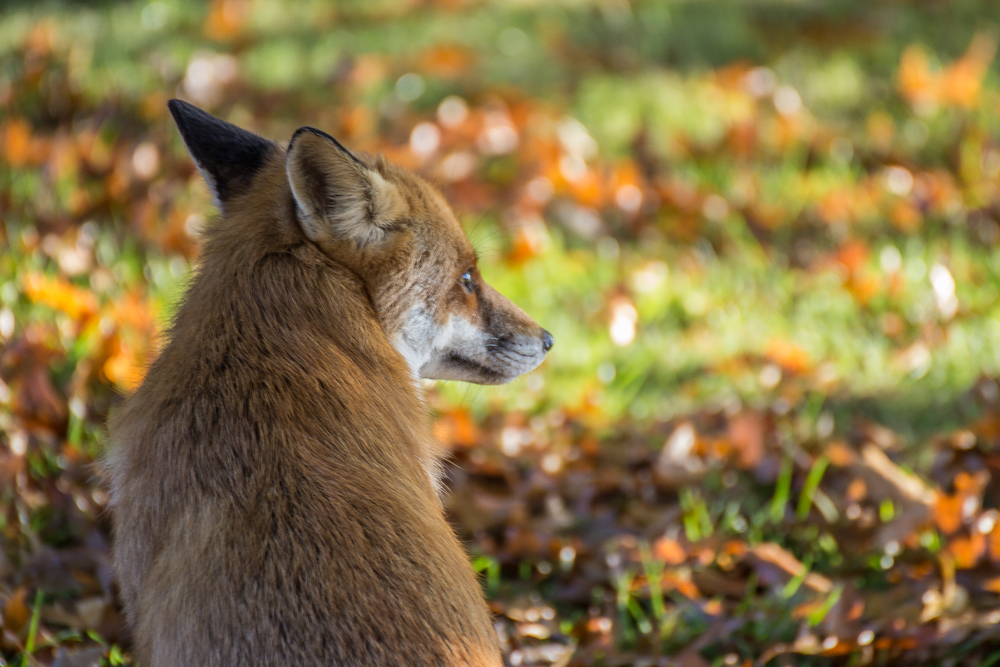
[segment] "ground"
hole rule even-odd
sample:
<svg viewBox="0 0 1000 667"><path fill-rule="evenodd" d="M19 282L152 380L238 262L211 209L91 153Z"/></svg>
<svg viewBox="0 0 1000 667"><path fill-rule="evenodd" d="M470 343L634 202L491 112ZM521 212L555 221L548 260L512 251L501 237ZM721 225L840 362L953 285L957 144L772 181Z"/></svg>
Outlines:
<svg viewBox="0 0 1000 667"><path fill-rule="evenodd" d="M1000 662L1000 330L1000 82L994 69L1000 6L976 1L702 2L619 0L543 3L459 0L282 3L278 0L7 3L0 29L0 661L10 665L129 665L129 644L108 562L109 527L102 478L106 417L142 379L197 258L197 232L213 214L209 195L170 121L165 102L176 95L271 138L284 139L305 123L419 171L442 186L479 250L484 277L553 333L557 343L541 368L503 389L441 383L426 387L438 437L449 454L449 515L479 569L510 665L991 665Z"/></svg>

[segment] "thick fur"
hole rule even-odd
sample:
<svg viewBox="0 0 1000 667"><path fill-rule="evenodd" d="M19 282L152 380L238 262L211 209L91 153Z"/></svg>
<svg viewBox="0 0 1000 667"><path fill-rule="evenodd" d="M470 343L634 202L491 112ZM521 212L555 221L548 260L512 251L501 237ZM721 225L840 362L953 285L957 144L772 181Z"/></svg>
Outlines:
<svg viewBox="0 0 1000 667"><path fill-rule="evenodd" d="M435 488L437 456L416 376L453 377L487 383L506 381L540 363L552 337L480 280L469 243L439 194L414 175L367 156L355 156L318 131L299 132L289 152L277 144L236 137L259 151L242 168L209 160L181 126L187 144L220 197L223 215L206 234L200 268L175 319L168 342L137 391L112 418L112 503L115 532L114 566L135 640L135 654L142 667L188 666L317 665L501 665L497 640L476 576L443 513ZM370 199L390 193L389 205ZM364 214L344 208L363 204Z"/></svg>

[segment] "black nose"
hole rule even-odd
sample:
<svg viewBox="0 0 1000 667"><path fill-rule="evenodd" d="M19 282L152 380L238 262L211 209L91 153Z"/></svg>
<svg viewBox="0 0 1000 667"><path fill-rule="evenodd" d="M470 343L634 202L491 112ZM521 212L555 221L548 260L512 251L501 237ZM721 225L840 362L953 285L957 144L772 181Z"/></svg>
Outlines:
<svg viewBox="0 0 1000 667"><path fill-rule="evenodd" d="M554 344L554 339L552 335L547 331L543 329L543 334L542 338L543 346L543 350L547 353L551 348Z"/></svg>

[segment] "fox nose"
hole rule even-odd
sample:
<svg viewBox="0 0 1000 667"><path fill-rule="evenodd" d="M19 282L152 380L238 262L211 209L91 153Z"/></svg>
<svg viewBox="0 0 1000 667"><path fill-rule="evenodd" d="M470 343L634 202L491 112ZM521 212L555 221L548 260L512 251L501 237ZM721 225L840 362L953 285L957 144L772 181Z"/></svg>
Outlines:
<svg viewBox="0 0 1000 667"><path fill-rule="evenodd" d="M543 333L542 338L543 348L544 352L548 352L554 344L554 339L550 332L543 329Z"/></svg>

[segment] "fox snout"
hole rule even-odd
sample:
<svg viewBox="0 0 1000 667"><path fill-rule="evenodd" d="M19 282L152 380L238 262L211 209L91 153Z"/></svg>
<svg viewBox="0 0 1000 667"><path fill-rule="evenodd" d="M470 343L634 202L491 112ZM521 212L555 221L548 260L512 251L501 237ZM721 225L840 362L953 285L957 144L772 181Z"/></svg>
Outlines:
<svg viewBox="0 0 1000 667"><path fill-rule="evenodd" d="M511 332L489 336L484 346L485 352L481 365L487 372L474 381L481 384L502 384L510 381L518 376L531 371L544 361L546 355L555 342L550 332L534 324L535 330L529 333Z"/></svg>
<svg viewBox="0 0 1000 667"><path fill-rule="evenodd" d="M503 335L494 337L493 341L486 346L488 352L496 355L498 363L506 364L512 371L520 364L524 364L525 370L518 370L517 376L533 369L544 360L545 356L554 343L553 335L546 330L540 328L540 334L527 336L517 335Z"/></svg>
<svg viewBox="0 0 1000 667"><path fill-rule="evenodd" d="M397 348L404 352L416 374L425 379L459 380L487 385L504 384L532 370L542 363L555 342L552 334L539 326L511 302L494 292L494 298L470 317L465 313L449 314L443 325L421 326L419 316L412 317L397 340ZM421 354L406 353L420 346L420 339L431 341Z"/></svg>
<svg viewBox="0 0 1000 667"><path fill-rule="evenodd" d="M553 339L550 333L544 330L538 335L511 333L492 335L479 331L470 331L468 323L459 319L448 327L453 333L445 345L435 351L434 357L420 367L420 377L431 379L459 380L487 385L504 384L534 369L544 361L547 351L552 347Z"/></svg>

